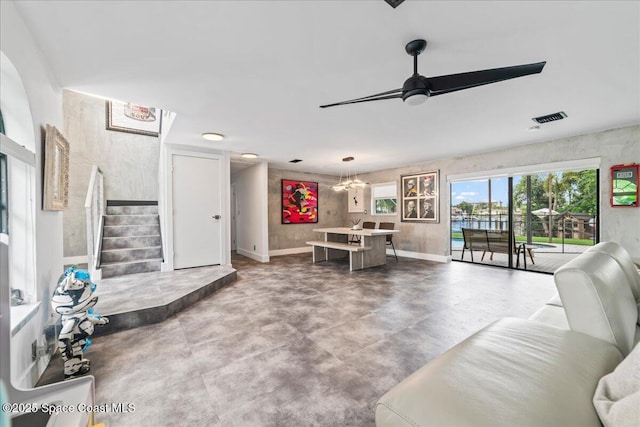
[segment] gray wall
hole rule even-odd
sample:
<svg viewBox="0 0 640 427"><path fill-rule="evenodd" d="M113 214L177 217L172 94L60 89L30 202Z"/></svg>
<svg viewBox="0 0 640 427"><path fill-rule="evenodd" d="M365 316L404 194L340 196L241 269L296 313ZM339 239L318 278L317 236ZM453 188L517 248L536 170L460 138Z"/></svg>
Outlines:
<svg viewBox="0 0 640 427"><path fill-rule="evenodd" d="M105 100L70 91L65 90L63 94L63 111L64 121L63 132L70 145L69 198L69 206L64 212L63 224L64 242L64 257L87 256L86 239L86 224L84 204L90 177L92 166L97 164L104 174L105 196L107 200L158 200L159 138L106 130L105 109Z"/></svg>
<svg viewBox="0 0 640 427"><path fill-rule="evenodd" d="M601 157L600 188L601 241L614 241L620 243L635 257L640 257L640 208L611 208L609 204L609 170L612 165L634 163L640 163L640 126L627 127L552 141L516 147L500 151L449 159L439 160L366 174L361 174L360 178L371 183L380 183L396 181L400 191L400 175L436 170L440 170L440 223L402 223L399 216L375 216L359 214L348 214L348 219L355 218L379 222L384 221L394 222L401 232L393 237L396 249L440 256L449 256L449 188L447 182L447 175L486 171L530 165L597 157ZM370 187L365 190L365 207L370 210Z"/></svg>
<svg viewBox="0 0 640 427"><path fill-rule="evenodd" d="M269 169L268 173L269 233L269 251L307 247L305 241L316 240L320 237L319 233L313 232L313 228L344 226L350 225L347 215L347 197L344 192L336 193L330 188L338 182L339 177L319 174L312 174L300 172L275 169ZM318 224L281 224L281 179L286 179L318 182Z"/></svg>

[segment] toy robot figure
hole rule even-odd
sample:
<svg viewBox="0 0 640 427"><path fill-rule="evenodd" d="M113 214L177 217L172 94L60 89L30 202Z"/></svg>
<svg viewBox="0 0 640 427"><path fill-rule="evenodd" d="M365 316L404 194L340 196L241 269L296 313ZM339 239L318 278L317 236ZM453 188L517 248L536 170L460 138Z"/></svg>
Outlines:
<svg viewBox="0 0 640 427"><path fill-rule="evenodd" d="M78 270L74 266L67 269L60 278L52 297L52 307L55 312L61 315L62 327L58 340L58 345L64 364L65 379L71 378L85 374L90 371L90 361L83 358L83 352L91 343L89 336L93 334L95 324L103 325L108 323L108 318L92 313L93 309L99 298L93 295L96 285L91 282L89 273L85 270Z"/></svg>

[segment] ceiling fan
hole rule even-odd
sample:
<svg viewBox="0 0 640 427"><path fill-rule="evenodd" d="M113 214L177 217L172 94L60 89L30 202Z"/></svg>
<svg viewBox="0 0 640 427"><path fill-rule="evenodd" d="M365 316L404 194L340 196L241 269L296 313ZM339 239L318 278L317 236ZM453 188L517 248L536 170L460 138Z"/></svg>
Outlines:
<svg viewBox="0 0 640 427"><path fill-rule="evenodd" d="M414 58L414 73L404 83L402 88L388 91L355 99L319 106L324 108L342 105L373 101L389 99L400 98L409 105L420 105L430 97L511 79L541 72L547 61L542 62L454 74L432 77L424 77L417 72L417 59L427 46L427 42L421 38L408 43L405 48L406 52Z"/></svg>

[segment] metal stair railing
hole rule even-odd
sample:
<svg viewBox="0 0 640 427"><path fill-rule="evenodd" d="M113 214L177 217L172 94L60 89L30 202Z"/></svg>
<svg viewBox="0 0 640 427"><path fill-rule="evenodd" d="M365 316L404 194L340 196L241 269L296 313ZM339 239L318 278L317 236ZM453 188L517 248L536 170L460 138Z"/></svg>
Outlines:
<svg viewBox="0 0 640 427"><path fill-rule="evenodd" d="M104 177L102 172L97 165L93 165L87 193L85 201L87 241L88 265L88 269L93 278L97 279L101 278L100 262L101 246L103 230L103 224L105 212L104 183Z"/></svg>

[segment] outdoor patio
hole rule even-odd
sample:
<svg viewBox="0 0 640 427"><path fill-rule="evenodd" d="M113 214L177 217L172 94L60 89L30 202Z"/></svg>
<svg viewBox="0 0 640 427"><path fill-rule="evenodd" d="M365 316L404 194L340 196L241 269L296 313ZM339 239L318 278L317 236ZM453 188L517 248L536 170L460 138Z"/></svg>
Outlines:
<svg viewBox="0 0 640 427"><path fill-rule="evenodd" d="M547 273L552 273L561 266L589 248L589 246L582 245L558 244L544 244L544 247L536 248L532 248L534 264L527 253L527 270L531 271ZM495 253L492 261L489 253L485 254L483 261L482 259L483 251L473 251L473 262L479 264L508 267L508 255L501 253ZM465 250L464 259L461 259L462 255L462 246L454 241L452 244L452 259L458 261L471 262L471 255L469 250ZM519 269L525 269L521 255ZM516 265L515 253L513 256L513 265Z"/></svg>

